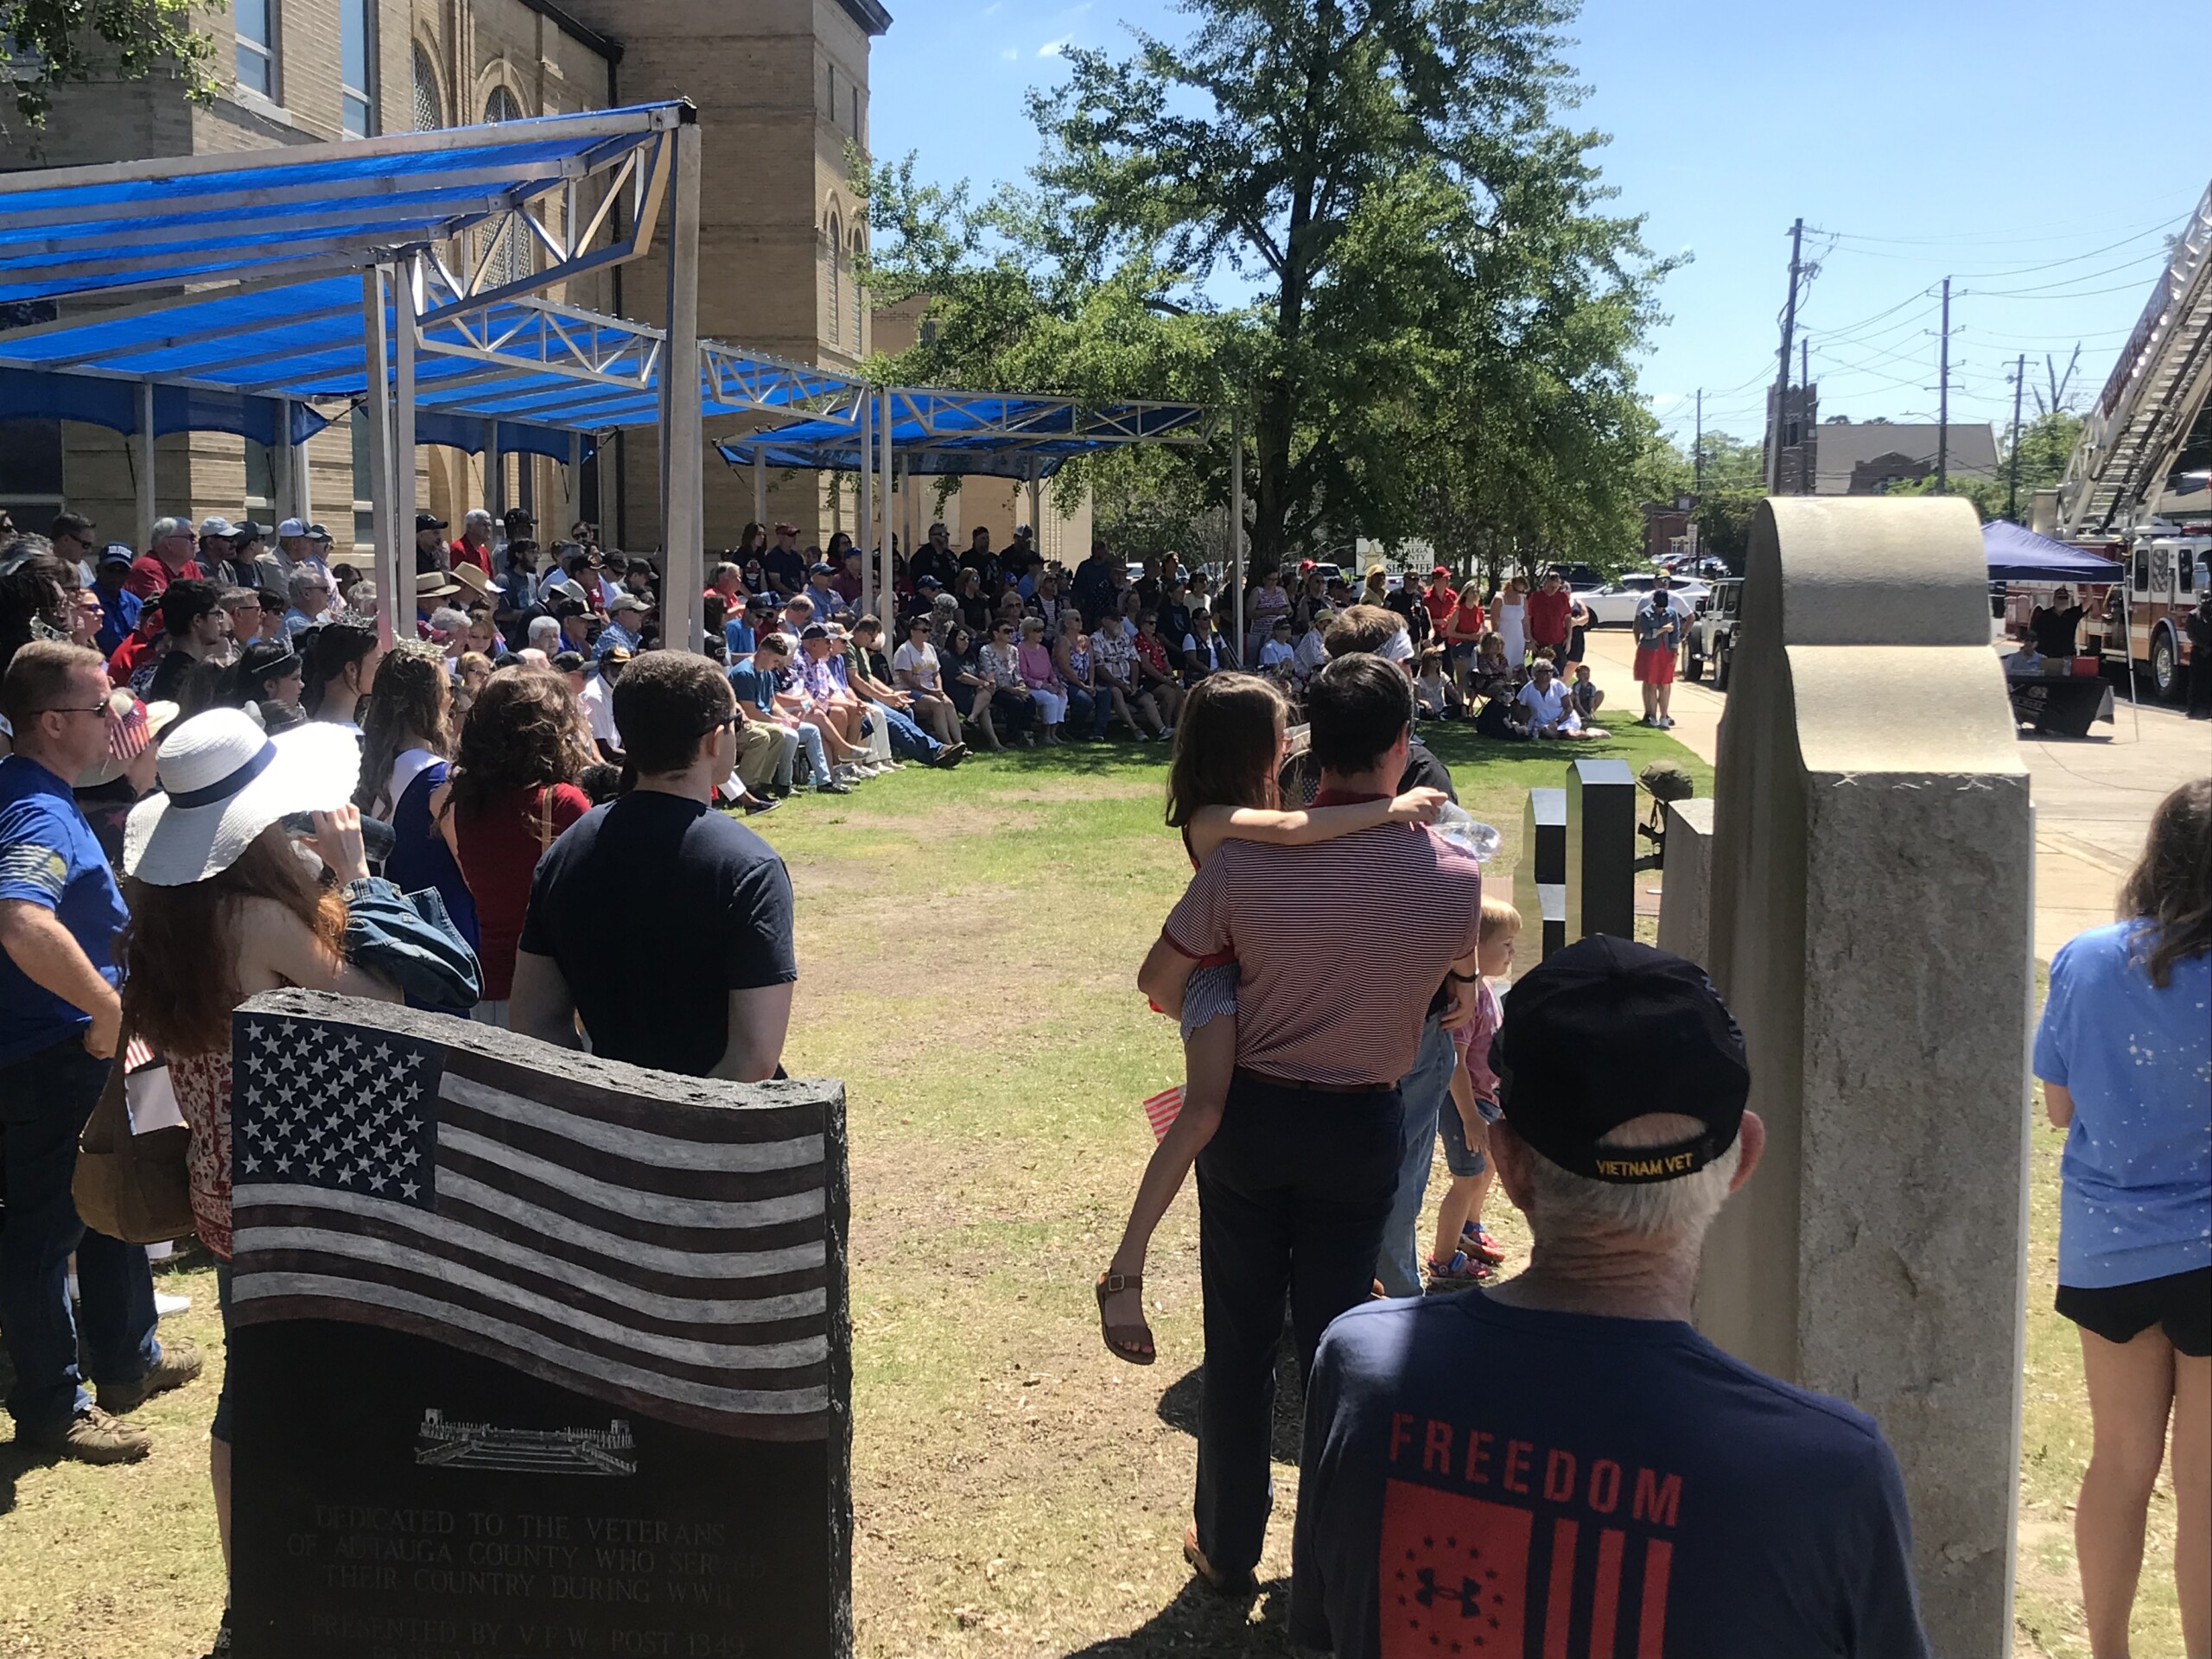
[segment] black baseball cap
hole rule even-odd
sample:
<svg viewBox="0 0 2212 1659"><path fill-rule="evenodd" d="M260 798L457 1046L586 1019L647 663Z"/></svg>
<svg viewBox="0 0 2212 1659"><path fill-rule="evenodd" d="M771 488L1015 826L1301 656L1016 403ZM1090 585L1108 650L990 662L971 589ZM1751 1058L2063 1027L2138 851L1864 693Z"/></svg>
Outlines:
<svg viewBox="0 0 2212 1659"><path fill-rule="evenodd" d="M1751 1084L1744 1040L1732 1016L1704 971L1685 959L1626 939L1595 934L1554 953L1515 982L1503 1003L1504 1018L1490 1052L1505 1122L1535 1151L1569 1173L1617 1185L1649 1184L1689 1175L1724 1154L1737 1138ZM1663 1112L1702 1122L1703 1132L1681 1142L1626 1150L1600 1147L1602 1138L1635 1118Z"/></svg>
<svg viewBox="0 0 2212 1659"><path fill-rule="evenodd" d="M428 510L417 512L416 522L416 533L429 530L442 530L448 527L447 522Z"/></svg>

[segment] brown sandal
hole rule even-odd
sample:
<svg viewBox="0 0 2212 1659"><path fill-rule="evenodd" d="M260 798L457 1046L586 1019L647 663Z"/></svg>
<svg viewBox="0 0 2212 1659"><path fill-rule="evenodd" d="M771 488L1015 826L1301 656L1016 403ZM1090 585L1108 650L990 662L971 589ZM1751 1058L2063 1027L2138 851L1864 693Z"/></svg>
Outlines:
<svg viewBox="0 0 2212 1659"><path fill-rule="evenodd" d="M1135 1325L1114 1325L1106 1322L1105 1306L1108 1297L1126 1290L1141 1294L1142 1275L1103 1272L1096 1283L1096 1295L1100 1313L1102 1337L1110 1352L1133 1364L1148 1365L1155 1362L1156 1354L1149 1325L1141 1319Z"/></svg>

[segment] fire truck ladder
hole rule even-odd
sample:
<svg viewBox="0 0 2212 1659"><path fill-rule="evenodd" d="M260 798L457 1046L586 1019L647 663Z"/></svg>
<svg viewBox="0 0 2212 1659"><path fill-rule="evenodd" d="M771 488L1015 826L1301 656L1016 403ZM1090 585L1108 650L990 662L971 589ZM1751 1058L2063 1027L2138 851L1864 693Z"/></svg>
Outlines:
<svg viewBox="0 0 2212 1659"><path fill-rule="evenodd" d="M2059 532L2065 537L2106 532L2127 525L2147 499L2155 495L2212 389L2212 187L2207 187L2072 453L2059 488Z"/></svg>

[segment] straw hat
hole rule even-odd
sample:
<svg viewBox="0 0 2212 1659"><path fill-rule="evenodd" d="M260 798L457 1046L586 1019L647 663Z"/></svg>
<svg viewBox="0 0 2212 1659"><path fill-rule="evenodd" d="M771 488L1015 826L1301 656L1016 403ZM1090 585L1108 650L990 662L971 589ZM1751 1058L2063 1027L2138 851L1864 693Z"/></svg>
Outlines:
<svg viewBox="0 0 2212 1659"><path fill-rule="evenodd" d="M346 727L327 722L308 723L270 739L247 712L218 708L179 724L161 747L156 773L162 789L131 809L125 830L124 872L151 886L173 887L203 880L232 866L261 832L289 813L334 810L349 800L359 776L358 741Z"/></svg>

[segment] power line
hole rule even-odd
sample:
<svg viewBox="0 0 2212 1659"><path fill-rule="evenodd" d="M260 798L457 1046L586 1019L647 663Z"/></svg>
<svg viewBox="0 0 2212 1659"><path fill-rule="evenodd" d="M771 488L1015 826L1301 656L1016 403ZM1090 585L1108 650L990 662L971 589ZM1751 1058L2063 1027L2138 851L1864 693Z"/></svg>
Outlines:
<svg viewBox="0 0 2212 1659"><path fill-rule="evenodd" d="M2005 277L2029 275L2086 261L2153 236L2171 237L2179 220L2169 220L2094 249L2056 259L2007 267L2002 266L1954 272L1955 276L1961 276L1971 278ZM1932 264L1938 256L1932 254L1883 253L1873 250L1846 247L1837 251L1856 257Z"/></svg>

